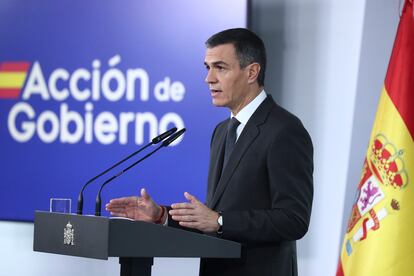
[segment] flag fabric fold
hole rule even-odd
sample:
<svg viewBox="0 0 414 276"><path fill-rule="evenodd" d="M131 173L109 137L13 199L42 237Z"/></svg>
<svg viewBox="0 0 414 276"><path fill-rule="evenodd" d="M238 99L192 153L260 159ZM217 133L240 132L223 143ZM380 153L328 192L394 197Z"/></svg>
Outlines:
<svg viewBox="0 0 414 276"><path fill-rule="evenodd" d="M358 185L342 247L336 276L405 276L414 275L414 18L412 1L406 0L404 5L385 80L363 167L360 181Z"/></svg>

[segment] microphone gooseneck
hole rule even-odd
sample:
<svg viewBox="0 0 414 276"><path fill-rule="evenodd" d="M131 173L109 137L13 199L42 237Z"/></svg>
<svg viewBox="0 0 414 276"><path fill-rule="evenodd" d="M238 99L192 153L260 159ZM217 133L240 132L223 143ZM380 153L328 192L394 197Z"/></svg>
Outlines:
<svg viewBox="0 0 414 276"><path fill-rule="evenodd" d="M139 163L143 161L149 157L162 148L168 146L186 131L185 127L179 131L173 134L167 139L159 146L155 149L140 159L133 163L131 165L109 178L102 184L96 197L95 210L95 216L100 216L101 214L101 194L104 187L109 183Z"/></svg>
<svg viewBox="0 0 414 276"><path fill-rule="evenodd" d="M161 141L175 133L177 129L178 128L174 127L163 133L152 139L152 141L123 159L110 167L101 173L97 175L89 180L83 185L81 190L78 196L77 207L77 213L78 215L82 215L83 211L83 193L86 187L95 180L108 172L114 168L128 160L150 146L154 144L158 144Z"/></svg>

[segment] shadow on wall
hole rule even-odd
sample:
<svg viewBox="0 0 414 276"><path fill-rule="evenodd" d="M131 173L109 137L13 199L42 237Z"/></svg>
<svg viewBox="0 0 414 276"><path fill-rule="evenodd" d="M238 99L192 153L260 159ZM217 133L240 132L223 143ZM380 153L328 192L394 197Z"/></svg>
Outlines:
<svg viewBox="0 0 414 276"><path fill-rule="evenodd" d="M251 2L249 27L260 35L265 41L268 59L268 66L266 72L266 86L267 92L272 94L275 100L288 110L292 110L304 123L309 130L316 124L315 118L317 103L317 96L321 84L317 82L318 78L317 66L319 59L321 35L321 27L319 17L322 7L321 3L313 2L278 0L262 0L259 5L255 1Z"/></svg>
<svg viewBox="0 0 414 276"><path fill-rule="evenodd" d="M317 81L322 78L317 70L320 63L321 41L322 24L319 17L322 11L322 4L315 1L311 2L280 0L263 0L258 3L251 0L249 27L263 38L266 44L268 64L266 71L266 91L271 93L275 100L285 108L291 111L300 118L310 133L314 141L316 141L316 130L314 136L312 132L318 128L316 114L318 96L322 84ZM299 243L298 258L309 258L314 254L313 249L316 245L315 240L308 238L310 232Z"/></svg>
<svg viewBox="0 0 414 276"><path fill-rule="evenodd" d="M276 100L280 99L281 95L283 74L281 74L283 67L283 52L285 48L284 31L285 33L285 4L281 1L274 1L264 0L259 4L254 1L250 1L249 17L249 28L256 32L264 41L267 53L267 63L265 85L268 93L271 93Z"/></svg>
<svg viewBox="0 0 414 276"><path fill-rule="evenodd" d="M387 68L393 45L399 19L399 1L377 0L367 0L364 19L361 53L358 76L355 108L353 118L353 124L350 156L348 166L347 181L344 206L345 213L343 219L341 230L341 240L337 242L342 246L342 239L347 227L348 221L352 206L355 200L355 195L357 186L360 180L362 168L370 137L374 121L381 90L383 86Z"/></svg>

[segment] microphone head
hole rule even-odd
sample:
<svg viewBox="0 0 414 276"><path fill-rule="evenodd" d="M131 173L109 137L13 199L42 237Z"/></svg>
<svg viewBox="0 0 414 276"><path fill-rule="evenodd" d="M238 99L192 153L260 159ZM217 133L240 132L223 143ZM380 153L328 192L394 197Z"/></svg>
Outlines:
<svg viewBox="0 0 414 276"><path fill-rule="evenodd" d="M186 131L186 128L184 128L180 130L172 135L167 139L164 141L163 142L162 146L164 146L164 147L168 146L179 137Z"/></svg>
<svg viewBox="0 0 414 276"><path fill-rule="evenodd" d="M176 129L178 128L174 127L169 130L152 139L152 143L155 144L157 144L165 139L170 136L178 130Z"/></svg>

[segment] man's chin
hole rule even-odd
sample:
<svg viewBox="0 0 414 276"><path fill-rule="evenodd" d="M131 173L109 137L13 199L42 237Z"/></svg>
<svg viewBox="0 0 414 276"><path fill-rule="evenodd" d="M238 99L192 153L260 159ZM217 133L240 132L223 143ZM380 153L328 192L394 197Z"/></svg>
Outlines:
<svg viewBox="0 0 414 276"><path fill-rule="evenodd" d="M226 104L222 101L216 99L212 99L212 104L216 107L226 107Z"/></svg>

